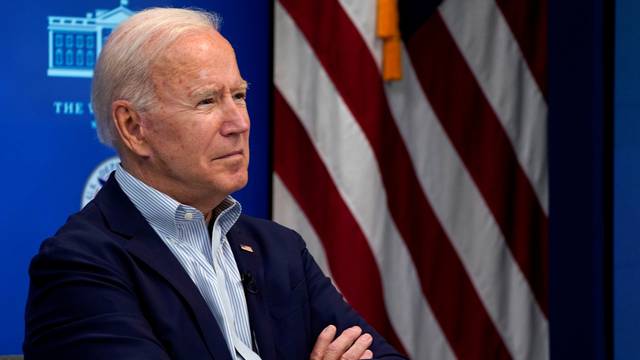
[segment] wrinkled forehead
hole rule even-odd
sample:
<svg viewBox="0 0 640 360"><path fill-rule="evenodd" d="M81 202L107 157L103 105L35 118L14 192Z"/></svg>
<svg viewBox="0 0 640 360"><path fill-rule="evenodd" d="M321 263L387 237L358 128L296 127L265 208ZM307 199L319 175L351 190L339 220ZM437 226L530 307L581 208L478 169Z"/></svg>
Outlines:
<svg viewBox="0 0 640 360"><path fill-rule="evenodd" d="M172 44L156 59L151 68L152 76L156 79L161 78L174 79L178 79L184 76L194 76L201 75L202 72L217 73L221 75L238 72L235 53L230 43L218 32L212 29L208 29L183 35Z"/></svg>

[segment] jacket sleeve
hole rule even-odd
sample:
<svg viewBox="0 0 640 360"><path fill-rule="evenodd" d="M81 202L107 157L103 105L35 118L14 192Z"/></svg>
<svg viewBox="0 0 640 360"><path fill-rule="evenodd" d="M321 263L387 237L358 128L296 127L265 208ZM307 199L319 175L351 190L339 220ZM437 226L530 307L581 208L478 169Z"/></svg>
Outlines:
<svg viewBox="0 0 640 360"><path fill-rule="evenodd" d="M406 358L397 351L345 301L343 297L336 289L333 285L330 279L325 276L311 255L305 247L302 251L302 257L310 303L312 318L312 332L316 339L320 332L327 326L332 324L337 327L337 334L339 334L348 328L356 325L361 327L363 331L372 335L373 341L369 349L374 353L374 359L394 360Z"/></svg>
<svg viewBox="0 0 640 360"><path fill-rule="evenodd" d="M60 247L43 245L41 251L32 261L30 268L30 287L25 316L26 328L23 349L26 359L139 359L142 353L145 359L170 359L153 334L134 293L124 277L103 261L81 252Z"/></svg>

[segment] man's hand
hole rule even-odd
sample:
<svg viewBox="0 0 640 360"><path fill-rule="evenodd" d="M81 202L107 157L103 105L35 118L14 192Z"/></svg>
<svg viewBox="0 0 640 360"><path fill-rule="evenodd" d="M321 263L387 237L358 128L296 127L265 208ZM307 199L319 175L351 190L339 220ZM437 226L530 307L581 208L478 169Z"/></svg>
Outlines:
<svg viewBox="0 0 640 360"><path fill-rule="evenodd" d="M362 334L362 329L356 326L346 329L341 335L335 338L337 328L332 325L328 325L319 335L310 356L310 360L348 360L373 359L373 353L368 349L373 340L371 334Z"/></svg>

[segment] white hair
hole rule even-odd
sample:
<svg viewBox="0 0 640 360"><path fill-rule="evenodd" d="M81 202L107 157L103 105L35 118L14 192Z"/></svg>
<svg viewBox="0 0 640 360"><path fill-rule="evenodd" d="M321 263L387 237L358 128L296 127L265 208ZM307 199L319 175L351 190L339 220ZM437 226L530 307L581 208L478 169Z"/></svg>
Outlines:
<svg viewBox="0 0 640 360"><path fill-rule="evenodd" d="M92 104L96 120L98 137L103 144L117 148L120 139L112 117L112 105L115 100L129 100L137 111L144 112L156 98L150 72L154 61L170 46L183 35L208 28L215 30L219 28L220 18L217 14L193 9L163 8L150 8L137 13L119 25L109 37L100 54L94 72L92 91Z"/></svg>

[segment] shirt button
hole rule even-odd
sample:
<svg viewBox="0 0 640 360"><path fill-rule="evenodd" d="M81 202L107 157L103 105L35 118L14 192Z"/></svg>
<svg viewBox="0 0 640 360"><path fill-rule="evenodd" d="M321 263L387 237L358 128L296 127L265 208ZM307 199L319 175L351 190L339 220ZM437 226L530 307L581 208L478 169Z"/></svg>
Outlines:
<svg viewBox="0 0 640 360"><path fill-rule="evenodd" d="M187 212L184 216L185 219L188 220L192 220L193 218L193 213Z"/></svg>

